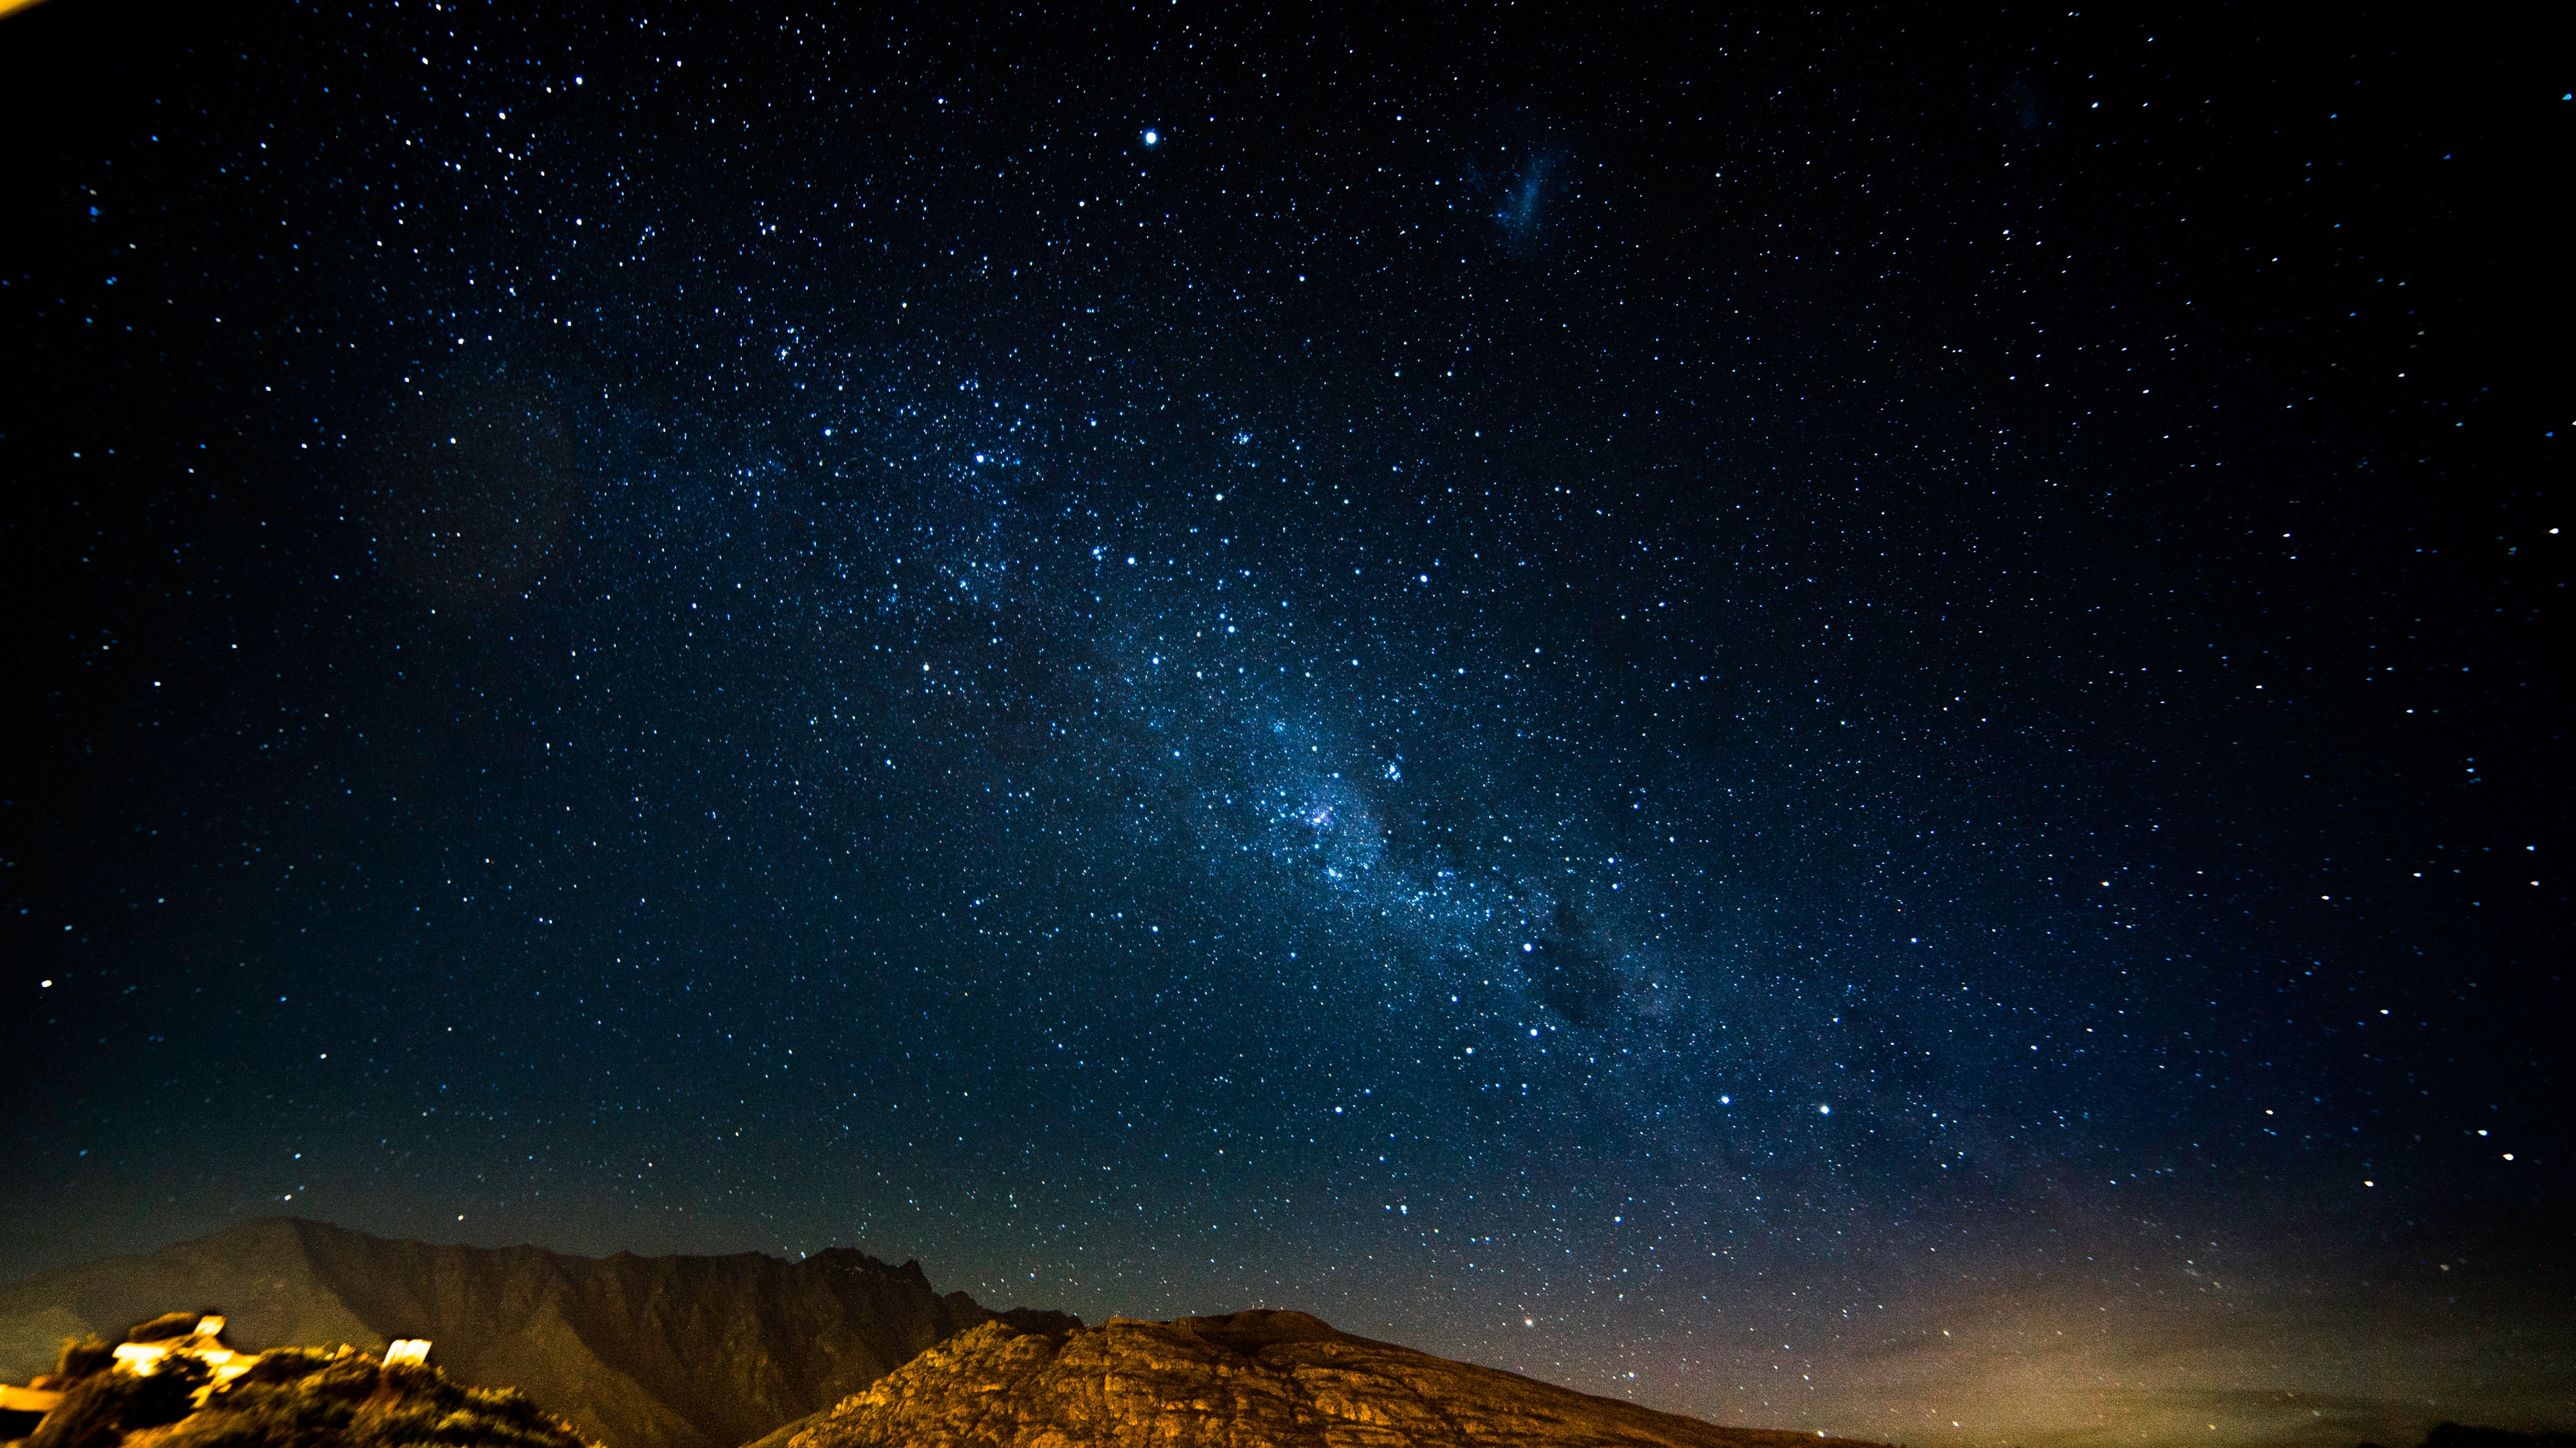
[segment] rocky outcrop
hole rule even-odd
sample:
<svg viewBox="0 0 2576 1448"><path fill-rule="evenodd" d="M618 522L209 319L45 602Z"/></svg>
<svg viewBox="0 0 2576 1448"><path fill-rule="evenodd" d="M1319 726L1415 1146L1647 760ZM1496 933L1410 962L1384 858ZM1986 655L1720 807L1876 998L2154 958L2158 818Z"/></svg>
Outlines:
<svg viewBox="0 0 2576 1448"><path fill-rule="evenodd" d="M733 1448L854 1393L920 1351L997 1315L962 1293L936 1294L916 1263L895 1267L853 1251L829 1251L795 1263L765 1256L580 1258L524 1247L493 1250L382 1239L308 1220L264 1219L146 1256L109 1259L0 1286L0 1376L19 1381L50 1368L65 1337L120 1335L127 1325L176 1304L224 1308L231 1342L251 1350L290 1343L346 1343L375 1354L394 1338L432 1338L435 1363L462 1384L518 1387L565 1410L582 1436L621 1448ZM1031 1327L1074 1329L1079 1320L1045 1312L1014 1316Z"/></svg>
<svg viewBox="0 0 2576 1448"><path fill-rule="evenodd" d="M23 1448L428 1448L590 1448L571 1428L516 1390L467 1388L419 1364L387 1364L347 1350L335 1353L288 1348L243 1359L203 1335L178 1343L141 1373L121 1364L97 1368L72 1377Z"/></svg>
<svg viewBox="0 0 2576 1448"><path fill-rule="evenodd" d="M1162 1323L1115 1319L1095 1330L1044 1331L1002 1322L987 1323L932 1349L822 1414L771 1436L766 1448L1165 1448L1696 1448L1827 1448L1849 1442L1785 1432L1723 1428L1343 1333L1302 1312L1255 1311Z"/></svg>

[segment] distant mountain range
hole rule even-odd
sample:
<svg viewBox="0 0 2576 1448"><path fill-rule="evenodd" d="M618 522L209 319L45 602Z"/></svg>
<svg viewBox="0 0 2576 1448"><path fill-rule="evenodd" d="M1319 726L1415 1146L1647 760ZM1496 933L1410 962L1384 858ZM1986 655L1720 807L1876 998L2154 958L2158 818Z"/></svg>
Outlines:
<svg viewBox="0 0 2576 1448"><path fill-rule="evenodd" d="M224 1311L230 1346L253 1351L290 1345L380 1353L394 1338L432 1339L432 1363L465 1385L520 1388L587 1438L614 1448L1269 1448L1868 1448L1789 1432L1723 1428L1343 1333L1304 1313L1259 1310L1163 1323L1115 1319L1095 1330L1064 1313L994 1312L961 1293L936 1294L915 1262L895 1267L851 1250L792 1262L759 1255L584 1259L526 1246L495 1250L381 1239L306 1219L263 1219L145 1256L110 1258L0 1286L0 1379L19 1382L51 1368L64 1337L121 1337L131 1325L167 1312Z"/></svg>
<svg viewBox="0 0 2576 1448"><path fill-rule="evenodd" d="M735 1448L836 1403L954 1334L1002 1316L960 1293L936 1294L915 1262L894 1267L855 1251L831 1250L795 1263L765 1256L580 1258L524 1246L497 1250L381 1239L314 1221L271 1217L143 1256L114 1257L0 1286L0 1380L20 1382L52 1368L63 1338L96 1335L116 1340L132 1324L168 1311L220 1307L228 1316L227 1340L242 1349L346 1343L375 1354L396 1338L431 1338L434 1362L462 1383L522 1388L591 1438L618 1448ZM1072 1331L1080 1320L1061 1314L1018 1311L1009 1319L1033 1329Z"/></svg>

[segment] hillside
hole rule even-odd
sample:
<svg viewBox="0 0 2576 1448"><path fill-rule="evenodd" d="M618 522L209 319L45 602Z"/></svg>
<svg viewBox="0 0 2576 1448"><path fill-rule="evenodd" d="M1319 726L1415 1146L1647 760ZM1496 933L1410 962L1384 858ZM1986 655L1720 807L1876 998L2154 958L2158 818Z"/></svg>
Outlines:
<svg viewBox="0 0 2576 1448"><path fill-rule="evenodd" d="M915 1262L893 1267L856 1251L832 1250L795 1263L752 1253L718 1257L574 1257L530 1247L486 1249L381 1239L310 1220L266 1218L144 1256L109 1258L0 1286L0 1378L21 1382L50 1368L66 1336L119 1336L129 1324L175 1308L221 1307L231 1318L226 1337L239 1348L344 1342L373 1353L400 1336L434 1339L436 1364L461 1384L519 1388L564 1411L583 1436L624 1448L733 1448L850 1395L937 1342L998 1316L962 1293L936 1294ZM1013 1313L1027 1325L1071 1328L1079 1321L1051 1313Z"/></svg>
<svg viewBox="0 0 2576 1448"><path fill-rule="evenodd" d="M774 1434L757 1448L1058 1448L1072 1444L1143 1448L1619 1448L1829 1448L1851 1442L1778 1431L1723 1428L1340 1332L1306 1313L1252 1311L1162 1323L1114 1319L1099 1329L1039 1330L1004 1322L986 1323L926 1353L828 1411Z"/></svg>

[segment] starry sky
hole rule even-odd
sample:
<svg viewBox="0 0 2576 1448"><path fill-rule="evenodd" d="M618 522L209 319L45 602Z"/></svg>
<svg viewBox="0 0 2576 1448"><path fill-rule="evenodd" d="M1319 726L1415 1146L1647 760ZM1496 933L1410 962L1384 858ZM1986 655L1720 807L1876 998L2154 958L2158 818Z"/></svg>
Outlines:
<svg viewBox="0 0 2576 1448"><path fill-rule="evenodd" d="M2526 1426L2576 1418L2563 1001L2566 909L2564 294L2533 157L2565 151L2572 105L2524 36L2357 13L2295 31L2245 15L2163 29L2089 11L1552 14L1534 7L748 9L273 3L161 12L60 0L0 20L13 221L0 245L11 692L0 1256L15 1274L286 1211L398 1236L591 1252L868 1249L991 1302L1154 1317L1258 1305L1718 1421L1944 1444L2401 1442L2442 1416Z"/></svg>

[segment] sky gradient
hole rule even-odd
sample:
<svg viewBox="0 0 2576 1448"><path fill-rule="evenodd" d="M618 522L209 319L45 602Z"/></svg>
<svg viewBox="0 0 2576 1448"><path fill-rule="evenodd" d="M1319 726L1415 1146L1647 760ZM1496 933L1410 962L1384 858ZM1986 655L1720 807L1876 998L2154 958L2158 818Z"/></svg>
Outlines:
<svg viewBox="0 0 2576 1448"><path fill-rule="evenodd" d="M169 21L63 0L0 21L17 196L0 297L19 749L8 779L8 1111L0 1258L27 1271L286 1211L389 1235L590 1252L869 1249L992 1302L1149 1317L1259 1306L1724 1422L1938 1444L2407 1441L2444 1416L2526 1427L2576 1418L2563 1029L2565 939L2564 370L2562 300L2517 155L2564 152L2571 106L2511 34L2139 24L2065 11L1964 23L1883 11L1625 19L1393 9L1334 19L1201 7L786 12L258 5Z"/></svg>

